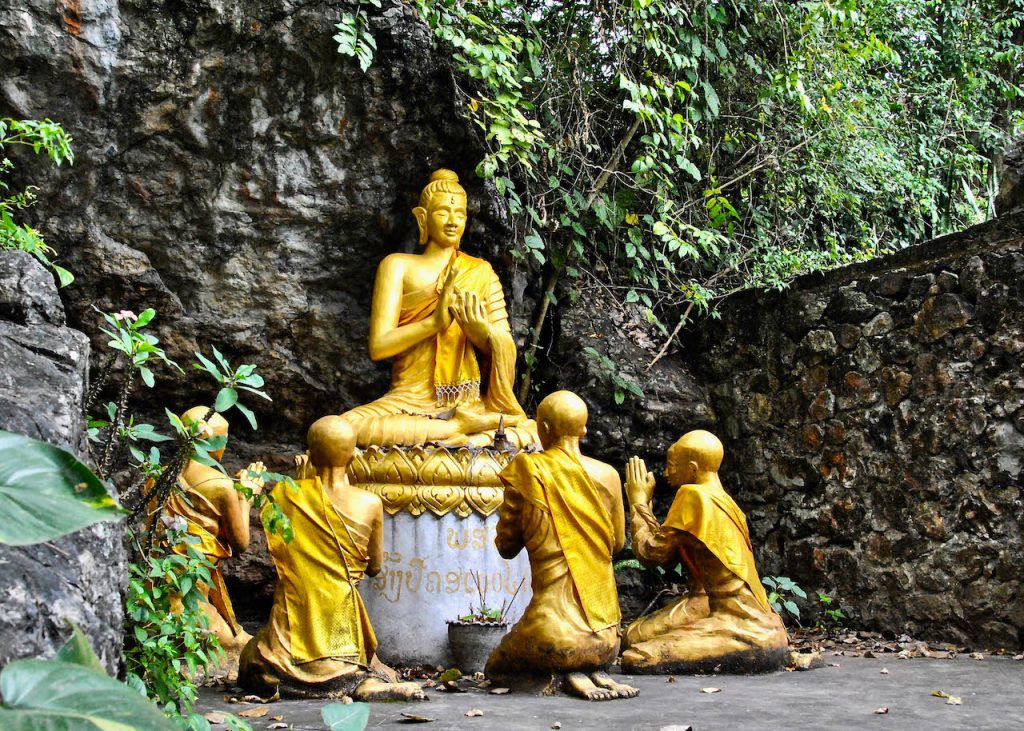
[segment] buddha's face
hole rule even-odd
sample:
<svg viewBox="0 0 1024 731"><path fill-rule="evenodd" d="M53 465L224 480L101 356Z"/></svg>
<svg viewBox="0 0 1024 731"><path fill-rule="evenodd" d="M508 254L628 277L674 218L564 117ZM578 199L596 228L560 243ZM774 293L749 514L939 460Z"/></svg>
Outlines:
<svg viewBox="0 0 1024 731"><path fill-rule="evenodd" d="M430 204L426 212L426 224L428 239L445 248L457 247L464 233L467 219L467 200L464 195L444 193L436 193L431 199Z"/></svg>

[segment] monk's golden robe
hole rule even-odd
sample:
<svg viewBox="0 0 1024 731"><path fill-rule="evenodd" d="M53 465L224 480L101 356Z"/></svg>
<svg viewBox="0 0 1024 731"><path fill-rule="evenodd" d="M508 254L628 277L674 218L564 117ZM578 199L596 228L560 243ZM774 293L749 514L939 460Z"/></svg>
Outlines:
<svg viewBox="0 0 1024 731"><path fill-rule="evenodd" d="M224 518L214 504L199 492L191 489L182 479L178 482L183 491L172 494L165 506L165 515L184 518L188 535L197 538L196 542L190 544L207 558L213 566L210 585L200 584L199 588L210 608L205 609L209 622L209 629L217 636L230 659L248 641L249 636L237 621L219 564L221 560L231 557L233 552L226 542ZM187 549L179 544L174 551L184 555Z"/></svg>
<svg viewBox="0 0 1024 731"><path fill-rule="evenodd" d="M590 671L605 668L617 656L619 612L618 599L611 559L614 548L614 534L608 502L576 456L558 447L539 453L518 455L499 475L505 487L495 541L500 553L509 558L525 547L529 555L533 596L522 618L503 639L489 659L486 671L489 676L551 672Z"/></svg>
<svg viewBox="0 0 1024 731"><path fill-rule="evenodd" d="M685 485L679 489L663 526L659 525L647 505L635 505L632 525L634 552L646 562L670 566L682 560L691 574L691 595L631 624L624 637L628 648L623 657L623 668L637 673L684 670L690 663L735 658L738 669L751 670L778 661L788 644L788 637L781 620L770 606L756 570L745 515L721 486Z"/></svg>
<svg viewBox="0 0 1024 731"><path fill-rule="evenodd" d="M377 642L357 586L363 577L369 558L366 552L372 527L358 523L340 513L330 500L318 477L298 481L298 490L281 485L275 490L275 500L284 514L291 520L294 538L287 544L280 535L267 533L268 545L278 573L278 582L268 623L260 629L243 651L239 671L239 682L247 687L268 689L280 685L296 688L307 687L348 692L366 676L365 669L376 648Z"/></svg>
<svg viewBox="0 0 1024 731"><path fill-rule="evenodd" d="M403 295L398 325L403 326L433 317L439 298L442 284L453 266L458 268L454 286L460 291L475 293L484 305L492 331L489 354L479 354L457 321L437 335L426 339L394 358L390 391L378 399L341 415L357 427L360 447L372 444L387 446L395 443L396 434L403 433L405 445L423 444L427 437L427 427L422 420L409 420L407 416L436 417L456 407L484 413L500 413L525 419L525 414L514 394L516 348L511 334L503 291L499 280L487 261L456 251L434 285ZM518 447L537 441L534 428L531 422L506 429L509 440Z"/></svg>

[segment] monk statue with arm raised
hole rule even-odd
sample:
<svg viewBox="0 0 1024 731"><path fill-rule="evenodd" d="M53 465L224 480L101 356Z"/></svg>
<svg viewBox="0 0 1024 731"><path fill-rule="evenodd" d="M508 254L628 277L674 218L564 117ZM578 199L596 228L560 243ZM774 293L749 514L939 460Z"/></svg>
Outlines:
<svg viewBox="0 0 1024 731"><path fill-rule="evenodd" d="M467 219L467 197L454 171L437 169L421 194L420 205L414 209L424 250L419 254L392 253L380 263L374 287L370 326L370 353L372 360L393 359L392 383L387 395L342 415L355 426L358 446L411 446L433 442L453 446L467 444L486 447L503 414L509 439L519 446L534 442L533 427L513 394L516 353L501 285L489 263L459 251Z"/></svg>
<svg viewBox="0 0 1024 731"><path fill-rule="evenodd" d="M681 562L690 572L691 594L628 626L621 666L626 673L673 673L711 671L717 667L728 672L752 672L780 668L786 661L788 636L779 616L771 608L756 569L745 516L722 486L717 473L723 458L723 445L711 432L699 430L687 433L669 449L665 476L677 491L664 524L659 524L650 507L655 481L640 458L632 457L627 468L627 490L630 499L634 554L644 563L672 568Z"/></svg>
<svg viewBox="0 0 1024 731"><path fill-rule="evenodd" d="M624 545L624 516L620 478L614 467L581 455L579 441L586 431L587 407L579 397L565 390L547 396L538 407L537 425L544 452L518 455L500 474L506 490L499 515L495 543L502 558L513 559L524 547L529 553L533 596L524 614L491 655L484 672L497 683L523 685L517 679L564 676L567 690L589 700L606 700L637 696L637 689L613 681L604 670L615 660L619 646L619 607L611 556Z"/></svg>
<svg viewBox="0 0 1024 731"><path fill-rule="evenodd" d="M350 424L339 416L327 416L314 423L308 432L309 464L315 475L297 482L298 490L279 483L274 488L273 499L292 524L293 539L287 543L281 535L267 533L268 543L279 577L269 620L242 651L238 682L252 691L302 697L329 697L350 695L360 700L419 700L424 696L418 684L393 682L395 673L375 659L376 638L357 587L364 575L374 576L382 569L383 509L380 498L350 485L346 472L355 448L355 434Z"/></svg>
<svg viewBox="0 0 1024 731"><path fill-rule="evenodd" d="M186 532L196 540L195 547L215 566L211 573L211 584L199 586L205 598L201 605L207 620L208 628L218 639L227 657L221 669L232 679L237 670L238 656L250 637L237 621L219 564L223 560L248 549L250 538L250 505L244 494L236 489L234 480L215 468L190 459L178 480L183 491L173 493L163 509L168 517L179 517L185 520ZM228 436L228 422L217 412L204 421L209 408L198 405L182 414L181 420L187 427L198 428L204 437ZM253 463L237 477L257 494L262 488L263 463ZM226 447L209 454L216 460L221 461Z"/></svg>

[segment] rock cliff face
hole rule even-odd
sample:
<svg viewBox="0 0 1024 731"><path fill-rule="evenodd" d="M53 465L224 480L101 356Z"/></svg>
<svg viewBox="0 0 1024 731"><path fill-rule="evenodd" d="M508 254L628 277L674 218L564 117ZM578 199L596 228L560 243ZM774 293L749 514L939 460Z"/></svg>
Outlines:
<svg viewBox="0 0 1024 731"><path fill-rule="evenodd" d="M0 667L13 659L52 655L69 633L68 620L79 626L88 637L109 672L116 672L120 662L122 616L121 596L127 579L121 527L113 524L102 523L46 544L23 547L0 545ZM65 326L64 313L51 275L31 255L21 252L0 252L0 428L40 439L81 455L85 434L81 411L88 368L89 342L84 334Z"/></svg>
<svg viewBox="0 0 1024 731"><path fill-rule="evenodd" d="M385 254L416 248L415 223L410 211L433 168L455 168L469 188L472 219L465 250L499 261L507 238L507 214L496 195L472 174L481 153L471 126L460 118L451 72L428 32L398 0L387 1L371 20L380 51L368 74L338 52L332 38L340 4L319 0L193 0L161 3L156 14L149 0L31 0L0 12L0 102L11 115L58 119L75 138L76 165L51 172L40 184L39 222L79 280L64 293L71 323L93 334L98 320L92 305L108 310L157 308L156 328L170 356L186 366L194 351L215 346L233 361L258 363L274 403L253 402L262 427L257 435L241 422L235 425L235 449L245 443L253 456L297 446L310 422L321 415L340 412L384 393L389 379L388 365L371 363L366 350L369 304L375 268ZM143 402L147 410L182 409L213 397L213 383L157 373L162 403Z"/></svg>
<svg viewBox="0 0 1024 731"><path fill-rule="evenodd" d="M762 572L789 575L806 588L832 592L859 626L991 647L1020 647L1024 642L1023 520L1024 446L1024 214L1019 213L871 262L796 281L790 291L770 296L750 293L729 303L720 321L709 324L690 346L700 352L698 378L707 387L726 449L725 483L746 511Z"/></svg>

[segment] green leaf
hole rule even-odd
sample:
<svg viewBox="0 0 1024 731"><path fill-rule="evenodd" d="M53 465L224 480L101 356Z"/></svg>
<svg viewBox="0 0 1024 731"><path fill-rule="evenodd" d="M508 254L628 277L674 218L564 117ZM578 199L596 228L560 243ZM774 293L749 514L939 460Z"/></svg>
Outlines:
<svg viewBox="0 0 1024 731"><path fill-rule="evenodd" d="M253 430L257 430L257 422L255 416L251 410L239 401L236 405L237 409L245 416Z"/></svg>
<svg viewBox="0 0 1024 731"><path fill-rule="evenodd" d="M0 689L5 705L0 710L0 727L7 731L38 731L42 729L96 729L103 731L175 731L176 727L160 710L130 687L80 664L62 661L20 660L9 663L0 674Z"/></svg>
<svg viewBox="0 0 1024 731"><path fill-rule="evenodd" d="M71 284L74 280L74 275L66 269L55 264L50 264L51 267L58 277L59 283L59 287L62 288Z"/></svg>
<svg viewBox="0 0 1024 731"><path fill-rule="evenodd" d="M140 366L139 371L143 381L148 388L153 388L155 384L154 376L149 368L144 366Z"/></svg>
<svg viewBox="0 0 1024 731"><path fill-rule="evenodd" d="M369 703L355 702L348 704L334 703L324 706L321 710L321 716L323 721L331 731L363 731L368 723L370 711Z"/></svg>
<svg viewBox="0 0 1024 731"><path fill-rule="evenodd" d="M20 435L0 430L0 516L0 542L15 545L28 545L47 541L73 532L98 522L119 520L125 512L107 492L98 478L71 454L54 446Z"/></svg>
<svg viewBox="0 0 1024 731"><path fill-rule="evenodd" d="M156 313L155 309L151 308L148 308L140 312L133 326L137 329L144 327L155 317Z"/></svg>
<svg viewBox="0 0 1024 731"><path fill-rule="evenodd" d="M225 387L220 390L216 398L215 405L216 412L224 412L228 410L238 402L238 392L232 388Z"/></svg>
<svg viewBox="0 0 1024 731"><path fill-rule="evenodd" d="M76 625L72 624L72 634L56 654L55 659L59 661L77 664L83 667L90 668L106 676L106 671L83 632Z"/></svg>

